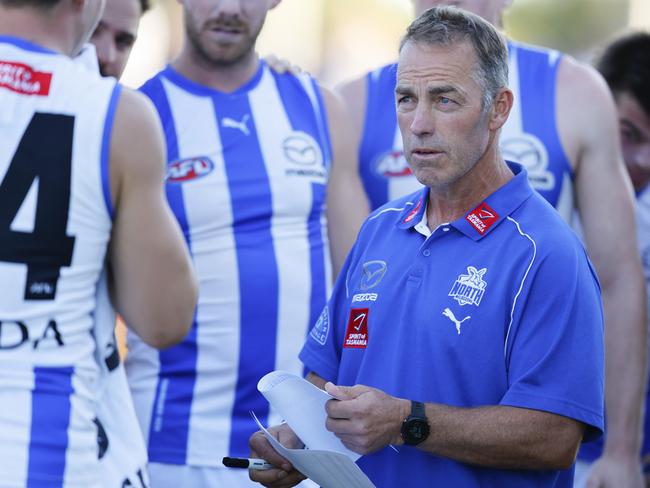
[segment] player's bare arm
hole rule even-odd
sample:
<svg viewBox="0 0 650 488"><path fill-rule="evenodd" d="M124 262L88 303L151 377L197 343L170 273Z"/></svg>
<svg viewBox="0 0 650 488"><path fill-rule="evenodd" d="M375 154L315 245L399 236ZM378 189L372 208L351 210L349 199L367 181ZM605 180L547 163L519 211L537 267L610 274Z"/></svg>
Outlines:
<svg viewBox="0 0 650 488"><path fill-rule="evenodd" d="M637 472L641 430L641 416L646 374L646 327L645 286L637 246L632 189L619 151L620 145L615 106L606 84L593 69L567 58L562 63L558 76L558 122L563 143L575 152L576 197L589 255L595 266L602 288L605 318L606 362L606 396L608 435L603 456L614 460L621 466L627 465ZM573 147L567 145L576 140Z"/></svg>
<svg viewBox="0 0 650 488"><path fill-rule="evenodd" d="M192 265L179 227L166 202L164 192L164 171L165 151L161 129L151 103L142 95L124 88L117 107L110 149L110 168L111 190L115 211L115 218L109 252L109 259L112 278L112 292L114 304L125 320L142 339L153 347L161 348L169 346L181 340L189 330L197 298L197 286Z"/></svg>
<svg viewBox="0 0 650 488"><path fill-rule="evenodd" d="M355 150L358 153L362 135L365 115L367 94L367 85L366 76L351 80L340 85L335 88L335 92L339 94L342 99L349 116L350 123L354 140Z"/></svg>
<svg viewBox="0 0 650 488"><path fill-rule="evenodd" d="M355 240L359 229L369 210L368 203L359 177L358 170L356 141L352 137L348 112L344 107L339 97L328 90L322 89L323 96L328 115L333 155L332 163L327 192L327 208L328 230L334 274L336 276Z"/></svg>

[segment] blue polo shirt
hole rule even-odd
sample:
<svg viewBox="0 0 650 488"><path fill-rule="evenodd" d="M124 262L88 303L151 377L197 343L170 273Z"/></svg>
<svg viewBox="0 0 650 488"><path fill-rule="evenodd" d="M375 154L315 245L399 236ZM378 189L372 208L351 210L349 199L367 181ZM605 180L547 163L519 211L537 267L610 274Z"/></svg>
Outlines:
<svg viewBox="0 0 650 488"><path fill-rule="evenodd" d="M464 217L439 227L429 235L425 222L428 188L391 202L373 212L365 222L341 272L329 302L311 332L299 356L307 368L323 378L341 385L365 384L398 397L459 407L503 405L546 411L576 419L587 425L585 441L599 437L603 429L604 389L603 318L599 284L582 244L553 208L529 186L525 170L520 165L510 164L515 176ZM544 487L571 486L572 470L559 480L559 471L519 471L488 469L443 458L403 445L397 453L388 448L359 459L359 465L378 487L454 486Z"/></svg>

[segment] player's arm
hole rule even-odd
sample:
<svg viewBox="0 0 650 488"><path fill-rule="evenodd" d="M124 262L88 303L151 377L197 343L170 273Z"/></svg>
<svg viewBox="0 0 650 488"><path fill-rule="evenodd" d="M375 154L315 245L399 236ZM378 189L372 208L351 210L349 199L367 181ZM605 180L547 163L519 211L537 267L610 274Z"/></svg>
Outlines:
<svg viewBox="0 0 650 488"><path fill-rule="evenodd" d="M365 118L367 97L367 82L366 75L338 85L335 89L335 93L339 94L349 115L350 125L355 146L355 151L358 153L361 143L363 132Z"/></svg>
<svg viewBox="0 0 650 488"><path fill-rule="evenodd" d="M355 240L362 223L368 214L369 210L368 203L359 177L358 166L357 146L351 132L349 115L342 102L338 96L322 88L323 97L328 116L332 147L332 166L330 172L327 190L327 208L328 230L334 274L336 276Z"/></svg>
<svg viewBox="0 0 650 488"><path fill-rule="evenodd" d="M112 296L115 307L129 325L145 342L154 347L165 348L183 339L190 327L197 298L197 285L193 269L181 231L167 204L164 192L164 172L165 150L162 131L153 106L143 95L124 88L117 106L110 147L110 171L111 191L115 212L109 255L109 261L112 279Z"/></svg>
<svg viewBox="0 0 650 488"><path fill-rule="evenodd" d="M558 77L558 113L561 133L572 133L581 142L575 184L577 201L589 255L594 264L601 283L605 318L607 435L605 455L621 466L630 465L637 471L641 434L641 418L646 380L646 321L645 284L637 245L632 188L622 160L615 106L606 84L595 70L569 59L564 59ZM632 486L623 482L620 486Z"/></svg>

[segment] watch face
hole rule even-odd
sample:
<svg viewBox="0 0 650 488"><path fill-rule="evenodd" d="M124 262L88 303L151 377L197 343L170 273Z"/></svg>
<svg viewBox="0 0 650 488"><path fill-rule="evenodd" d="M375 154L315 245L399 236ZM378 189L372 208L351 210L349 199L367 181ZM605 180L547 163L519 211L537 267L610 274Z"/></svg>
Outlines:
<svg viewBox="0 0 650 488"><path fill-rule="evenodd" d="M430 430L428 423L424 419L414 418L410 418L405 421L403 428L402 435L405 443L411 445L416 445L423 441L428 437Z"/></svg>

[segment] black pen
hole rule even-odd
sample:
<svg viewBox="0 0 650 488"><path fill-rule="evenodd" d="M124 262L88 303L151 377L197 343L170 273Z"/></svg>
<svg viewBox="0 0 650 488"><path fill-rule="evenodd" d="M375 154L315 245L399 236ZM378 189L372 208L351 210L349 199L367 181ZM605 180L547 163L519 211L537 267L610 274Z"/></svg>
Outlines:
<svg viewBox="0 0 650 488"><path fill-rule="evenodd" d="M240 468L252 470L266 470L275 468L275 466L267 462L262 459L248 458L242 458L224 457L222 460L223 465L227 467L234 468Z"/></svg>

